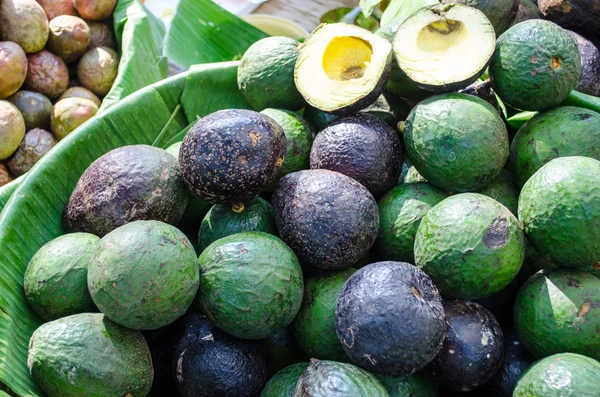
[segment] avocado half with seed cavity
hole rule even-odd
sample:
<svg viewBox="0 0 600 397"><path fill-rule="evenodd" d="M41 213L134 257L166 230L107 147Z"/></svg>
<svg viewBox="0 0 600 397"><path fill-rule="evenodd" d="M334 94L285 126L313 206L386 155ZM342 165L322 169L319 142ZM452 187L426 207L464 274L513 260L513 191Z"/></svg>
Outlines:
<svg viewBox="0 0 600 397"><path fill-rule="evenodd" d="M392 49L389 41L362 28L344 23L322 24L313 32L302 46L295 67L295 83L301 94L310 105L321 110L338 114L349 114L362 109L374 103L386 87L392 59Z"/></svg>
<svg viewBox="0 0 600 397"><path fill-rule="evenodd" d="M393 47L396 60L401 70L416 83L419 87L438 92L447 92L461 89L476 81L486 68L495 49L495 34L492 24L482 12L474 8L456 4L441 4L423 8L405 20L398 29L394 38Z"/></svg>

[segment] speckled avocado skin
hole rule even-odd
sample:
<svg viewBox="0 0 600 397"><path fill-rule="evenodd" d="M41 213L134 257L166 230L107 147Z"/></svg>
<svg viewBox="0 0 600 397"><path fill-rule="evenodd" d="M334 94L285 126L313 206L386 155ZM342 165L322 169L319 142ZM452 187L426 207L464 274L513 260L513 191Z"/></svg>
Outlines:
<svg viewBox="0 0 600 397"><path fill-rule="evenodd" d="M507 208L491 198L475 193L464 193L447 198L430 210L422 220L415 238L415 263L427 273L434 281L444 297L455 299L474 299L489 296L505 288L516 276L523 262L525 253L525 237L518 220Z"/></svg>
<svg viewBox="0 0 600 397"><path fill-rule="evenodd" d="M439 397L439 388L432 378L425 370L416 374L406 377L393 378L387 377L377 377L388 391L391 397Z"/></svg>
<svg viewBox="0 0 600 397"><path fill-rule="evenodd" d="M532 175L545 164L551 160L559 157L574 156L585 156L600 160L600 114L591 110L569 106L556 108L536 115L523 126L519 130L511 143L510 162L516 180L519 186L523 186Z"/></svg>
<svg viewBox="0 0 600 397"><path fill-rule="evenodd" d="M307 362L301 362L289 366L279 371L268 381L260 395L260 397L292 397L299 378L303 371L308 367L309 363Z"/></svg>
<svg viewBox="0 0 600 397"><path fill-rule="evenodd" d="M324 269L338 270L351 266L364 256L374 243L379 227L379 217L377 203L365 187L348 176L330 170L308 170L290 174L282 178L273 195L272 201L277 227L282 238L294 251L302 263Z"/></svg>
<svg viewBox="0 0 600 397"><path fill-rule="evenodd" d="M335 313L337 335L352 362L374 374L394 377L410 375L425 367L439 352L446 331L441 296L432 281L424 272L412 265L401 262L378 262L362 268L349 278L338 296Z"/></svg>
<svg viewBox="0 0 600 397"><path fill-rule="evenodd" d="M522 189L519 200L519 218L523 224L528 240L540 253L550 255L554 262L565 267L578 268L589 268L600 262L600 209L600 161L586 157L572 156L574 157L563 157L552 160L537 171L527 182Z"/></svg>
<svg viewBox="0 0 600 397"><path fill-rule="evenodd" d="M181 218L186 207L188 199L187 193L181 180L176 160L164 150L146 145L131 145L112 150L92 163L80 178L63 212L63 227L70 232L88 232L101 237L120 226L135 220L157 220L171 224L177 224Z"/></svg>
<svg viewBox="0 0 600 397"><path fill-rule="evenodd" d="M390 397L384 386L379 382L375 376L364 370L351 364L328 361L320 361L312 358L309 366L302 373L298 381L293 397Z"/></svg>
<svg viewBox="0 0 600 397"><path fill-rule="evenodd" d="M477 97L465 94L445 94L426 99L413 108L404 125L404 143L407 154L412 164L427 181L445 190L453 192L475 191L490 182L499 174L508 158L509 150L508 136L505 124L497 111L487 102Z"/></svg>
<svg viewBox="0 0 600 397"><path fill-rule="evenodd" d="M531 353L537 358L546 357L557 353L570 352L584 355L600 360L600 284L600 279L586 272L578 270L550 269L544 269L533 276L523 285L516 299L514 310L514 316L515 326L523 342Z"/></svg>
<svg viewBox="0 0 600 397"><path fill-rule="evenodd" d="M444 308L448 325L448 330L440 352L430 365L430 370L435 380L440 386L454 391L467 392L479 387L493 377L501 365L504 353L504 340L501 328L494 316L479 304L468 301L444 301Z"/></svg>
<svg viewBox="0 0 600 397"><path fill-rule="evenodd" d="M218 111L199 120L190 130L184 139L180 150L179 166L185 185L197 196L215 204L234 203L246 200L254 196L275 179L284 160L286 148L286 140L283 129L270 117L253 111L232 109Z"/></svg>
<svg viewBox="0 0 600 397"><path fill-rule="evenodd" d="M317 135L312 147L310 157L310 163L311 169L327 169L339 172L356 180L368 189L376 199L384 194L395 185L402 170L402 142L394 129L376 117L366 114L356 114L336 120Z"/></svg>
<svg viewBox="0 0 600 397"><path fill-rule="evenodd" d="M516 216L518 212L518 203L519 191L515 185L513 177L511 173L504 168L497 177L479 191L479 193L494 199L506 207Z"/></svg>
<svg viewBox="0 0 600 397"><path fill-rule="evenodd" d="M153 379L153 370L151 358L147 343L140 332L121 327L109 320L102 314L85 313L62 318L45 324L36 330L29 342L28 367L36 383L48 396L74 397L88 396L92 397L137 396L146 396L150 390Z"/></svg>

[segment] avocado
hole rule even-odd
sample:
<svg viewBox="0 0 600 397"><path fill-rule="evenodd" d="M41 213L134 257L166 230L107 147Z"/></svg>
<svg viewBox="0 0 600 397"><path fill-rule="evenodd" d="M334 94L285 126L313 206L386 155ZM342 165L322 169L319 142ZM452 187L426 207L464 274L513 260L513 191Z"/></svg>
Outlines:
<svg viewBox="0 0 600 397"><path fill-rule="evenodd" d="M198 238L200 249L203 250L215 241L221 238L237 233L255 231L263 232L277 235L277 229L275 223L271 204L259 197L255 197L245 202L232 205L214 205L205 216L200 227Z"/></svg>
<svg viewBox="0 0 600 397"><path fill-rule="evenodd" d="M600 50L589 40L574 32L568 32L572 35L576 42L580 54L582 67L581 72L581 76L578 84L575 88L576 91L595 96L600 96Z"/></svg>
<svg viewBox="0 0 600 397"><path fill-rule="evenodd" d="M454 93L431 97L419 103L411 112L404 125L403 137L407 154L413 166L429 182L445 190L452 192L474 191L483 187L499 175L509 155L509 145L506 127L499 113L487 102L477 97L465 94ZM487 131L483 135L480 131Z"/></svg>
<svg viewBox="0 0 600 397"><path fill-rule="evenodd" d="M515 186L513 177L511 173L504 168L499 175L493 180L481 189L477 192L494 199L506 207L517 217L519 191Z"/></svg>
<svg viewBox="0 0 600 397"><path fill-rule="evenodd" d="M597 45L600 44L600 36L599 32L600 26L600 9L595 1L583 0L556 1L552 0L538 0L538 6L544 18L552 21L565 28L574 30L591 40L595 41Z"/></svg>
<svg viewBox="0 0 600 397"><path fill-rule="evenodd" d="M114 323L101 314L84 313L66 317L44 324L36 330L30 339L27 364L34 381L48 396L79 397L84 395L92 397L134 396L146 396L150 390L153 379L153 371L151 357L147 343L140 332L125 328Z"/></svg>
<svg viewBox="0 0 600 397"><path fill-rule="evenodd" d="M336 172L327 170L307 170L289 174L281 179L273 195L272 201L277 228L282 238L294 251L303 264L327 270L338 270L352 266L371 249L377 235L379 224L377 203L367 189L352 178Z"/></svg>
<svg viewBox="0 0 600 397"><path fill-rule="evenodd" d="M498 38L495 51L492 57L489 67L489 74L493 88L504 103L521 110L541 111L555 107L562 103L579 82L581 71L581 60L576 43L568 31L549 21L533 19L518 24L510 28Z"/></svg>
<svg viewBox="0 0 600 397"><path fill-rule="evenodd" d="M270 117L254 111L233 109L217 111L196 122L184 138L179 157L179 166L184 181L189 190L202 199L216 204L237 203L242 202L254 196L275 179L284 161L286 146L286 139L283 129Z"/></svg>
<svg viewBox="0 0 600 397"><path fill-rule="evenodd" d="M65 63L72 63L76 61L87 51L90 44L90 29L87 23L82 19L78 17L69 15L62 15L50 20L49 27L48 49L55 54L62 58Z"/></svg>
<svg viewBox="0 0 600 397"><path fill-rule="evenodd" d="M383 259L414 263L414 242L418 227L422 219L429 210L448 196L448 194L428 183L407 183L397 186L390 191L378 202L380 223L379 233L374 246Z"/></svg>
<svg viewBox="0 0 600 397"><path fill-rule="evenodd" d="M323 111L309 105L307 105L304 110L304 117L316 130L316 132L319 132L325 128L333 121L341 116L335 114Z"/></svg>
<svg viewBox="0 0 600 397"><path fill-rule="evenodd" d="M394 37L393 46L395 57L400 69L421 88L436 92L449 92L464 88L478 79L486 68L495 48L495 34L491 23L482 12L474 8L458 4L438 4L422 8L402 22ZM462 54L469 54L468 58Z"/></svg>
<svg viewBox="0 0 600 397"><path fill-rule="evenodd" d="M504 288L498 292L485 298L473 299L473 301L481 305L491 312L498 321L503 327L511 326L513 318L513 310L515 299L521 284L518 279L521 272Z"/></svg>
<svg viewBox="0 0 600 397"><path fill-rule="evenodd" d="M112 14L116 4L118 0L74 0L73 4L79 15L88 20L97 21L105 20L109 18Z"/></svg>
<svg viewBox="0 0 600 397"><path fill-rule="evenodd" d="M410 376L397 378L381 377L378 378L389 393L391 397L438 397L439 393L439 388L430 375L426 371L422 371Z"/></svg>
<svg viewBox="0 0 600 397"><path fill-rule="evenodd" d="M293 251L280 239L270 234L259 232L246 232L228 236L216 241L203 251L198 260L200 267L200 287L196 302L204 313L216 326L234 336L247 339L261 339L269 337L290 324L296 315L301 305L303 293L303 281L301 267Z"/></svg>
<svg viewBox="0 0 600 397"><path fill-rule="evenodd" d="M518 382L513 395L515 397L536 397L593 396L598 395L598 385L600 381L600 362L581 355L569 353L563 353L548 357L534 363Z"/></svg>
<svg viewBox="0 0 600 397"><path fill-rule="evenodd" d="M307 362L301 362L289 366L276 373L267 383L261 393L259 397L293 397L294 391L299 378L303 371L308 367L309 363Z"/></svg>
<svg viewBox="0 0 600 397"><path fill-rule="evenodd" d="M309 366L303 371L298 381L293 397L390 397L384 386L378 381L376 377L366 371L351 364L328 361L320 361L315 359L311 359Z"/></svg>
<svg viewBox="0 0 600 397"><path fill-rule="evenodd" d="M33 54L27 55L28 63L27 76L24 85L24 87L42 94L51 99L59 97L69 86L70 81L68 68L61 58L46 50L42 50Z"/></svg>
<svg viewBox="0 0 600 397"><path fill-rule="evenodd" d="M3 0L0 4L0 31L0 41L11 41L17 44L28 54L35 53L43 49L47 42L49 33L47 16L43 8L35 0Z"/></svg>
<svg viewBox="0 0 600 397"><path fill-rule="evenodd" d="M157 221L134 221L118 228L103 237L92 255L88 272L88 287L93 300L100 310L116 323L133 329L150 330L168 325L184 314L193 301L198 289L199 279L199 270L194 249L184 234L173 226Z"/></svg>
<svg viewBox="0 0 600 397"><path fill-rule="evenodd" d="M512 22L511 27L519 23L532 19L542 19L542 15L537 5L537 0L532 1L530 0L520 0L516 16Z"/></svg>
<svg viewBox="0 0 600 397"><path fill-rule="evenodd" d="M263 38L250 46L243 56L238 71L237 81L240 91L250 106L257 111L261 111L267 108L278 108L296 111L302 108L305 102L294 83L294 67L299 54L298 49L299 43L291 38L278 36Z"/></svg>
<svg viewBox="0 0 600 397"><path fill-rule="evenodd" d="M367 188L374 198L378 198L395 186L400 175L402 164L402 142L397 133L394 129L376 117L366 114L354 114L336 120L318 134L314 141L310 155L310 163L311 169L327 169L344 174L354 179Z"/></svg>
<svg viewBox="0 0 600 397"><path fill-rule="evenodd" d="M0 42L0 70L2 73L2 80L0 80L0 99L6 98L12 95L20 89L24 82L26 77L28 65L27 56L21 47L16 43L9 41Z"/></svg>
<svg viewBox="0 0 600 397"><path fill-rule="evenodd" d="M65 98L55 103L51 113L51 129L58 140L62 140L81 125L94 116L99 110L95 103L87 99L75 97L71 98Z"/></svg>
<svg viewBox="0 0 600 397"><path fill-rule="evenodd" d="M181 218L187 204L187 193L181 179L176 160L164 150L146 145L131 145L115 149L105 154L92 163L80 178L64 210L63 217L63 225L68 232L88 232L101 237L120 226L135 220L157 220L176 225Z"/></svg>
<svg viewBox="0 0 600 397"><path fill-rule="evenodd" d="M520 195L518 213L528 240L540 253L550 255L553 261L562 266L574 268L589 268L600 262L600 230L597 226L600 222L600 194L597 188L600 184L600 161L587 157L574 156L557 158L549 162L538 170L525 184Z"/></svg>
<svg viewBox="0 0 600 397"><path fill-rule="evenodd" d="M430 370L436 382L440 387L461 392L468 392L484 384L494 376L502 364L504 352L504 340L501 328L497 321L489 311L479 304L469 301L444 301L443 306L445 311L448 330L444 339L442 348L430 365Z"/></svg>
<svg viewBox="0 0 600 397"><path fill-rule="evenodd" d="M4 160L10 157L18 148L25 134L25 123L23 118L17 107L5 100L0 100L0 120L3 120L0 124L0 160Z"/></svg>
<svg viewBox="0 0 600 397"><path fill-rule="evenodd" d="M106 95L110 90L117 76L120 58L116 51L107 47L98 47L90 49L82 56L77 65L77 76L82 85L96 94L102 97Z"/></svg>
<svg viewBox="0 0 600 397"><path fill-rule="evenodd" d="M196 313L190 313L187 317L182 337L175 346L173 365L173 374L180 397L257 397L268 379L267 370L267 353L265 341L254 341L238 339L221 331L216 327L205 317Z"/></svg>
<svg viewBox="0 0 600 397"><path fill-rule="evenodd" d="M514 316L515 326L523 342L530 352L537 358L547 357L553 354L568 352L582 354L596 359L600 358L600 294L600 279L586 272L580 270L554 269L544 269L532 276L522 287L516 299L514 310Z"/></svg>
<svg viewBox="0 0 600 397"><path fill-rule="evenodd" d="M490 21L494 29L496 36L499 36L510 26L516 15L520 1L518 0L442 0L442 3L447 4L460 4L472 7L481 11Z"/></svg>
<svg viewBox="0 0 600 397"><path fill-rule="evenodd" d="M291 325L284 328L272 335L267 340L267 345L269 360L269 375L273 375L280 370L290 365L300 362L309 360L309 358L300 347L294 337Z"/></svg>
<svg viewBox="0 0 600 397"><path fill-rule="evenodd" d="M25 122L26 130L29 131L35 128L40 128L48 131L50 127L50 120L53 104L46 96L36 92L21 90L7 99L20 110Z"/></svg>
<svg viewBox="0 0 600 397"><path fill-rule="evenodd" d="M323 111L344 115L356 112L373 104L383 92L386 86L392 61L392 49L389 41L363 28L343 23L322 24L313 32L301 46L294 73L296 86L308 104Z"/></svg>
<svg viewBox="0 0 600 397"><path fill-rule="evenodd" d="M474 299L487 297L502 290L514 279L522 265L525 253L525 239L519 221L507 208L491 198L475 193L465 193L451 196L443 200L425 214L416 233L414 250L415 264L426 272L434 281L444 297L454 299Z"/></svg>
<svg viewBox="0 0 600 397"><path fill-rule="evenodd" d="M348 357L337 336L335 329L335 310L337 298L344 284L355 271L352 267L341 271L308 278L305 284L304 295L301 307L293 323L294 336L303 350L311 357L323 360L348 361Z"/></svg>
<svg viewBox="0 0 600 397"><path fill-rule="evenodd" d="M410 375L426 366L439 352L446 330L446 326L440 294L430 278L422 271L414 266L403 262L378 262L364 267L352 275L344 285L337 299L335 311L335 326L338 337L351 361L377 375L398 377Z"/></svg>

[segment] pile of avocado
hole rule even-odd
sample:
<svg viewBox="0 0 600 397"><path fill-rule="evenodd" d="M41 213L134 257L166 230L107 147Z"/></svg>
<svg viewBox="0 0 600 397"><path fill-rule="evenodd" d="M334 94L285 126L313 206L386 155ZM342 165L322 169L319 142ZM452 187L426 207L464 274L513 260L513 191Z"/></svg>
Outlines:
<svg viewBox="0 0 600 397"><path fill-rule="evenodd" d="M545 19L514 22L515 15L528 15L513 0L437 3L374 33L345 23L321 24L302 45L288 37L268 37L252 45L239 62L238 86L249 108L221 110L191 122L184 139L165 150L147 145L124 146L100 156L81 177L63 210L64 235L42 246L25 271L24 290L32 309L45 323L31 336L28 364L33 379L48 396L314 397L427 397L444 396L543 397L600 396L600 114L590 109L559 105L581 82L599 82L600 75L583 60L588 56L570 32ZM539 112L517 132L507 128L507 110Z"/></svg>

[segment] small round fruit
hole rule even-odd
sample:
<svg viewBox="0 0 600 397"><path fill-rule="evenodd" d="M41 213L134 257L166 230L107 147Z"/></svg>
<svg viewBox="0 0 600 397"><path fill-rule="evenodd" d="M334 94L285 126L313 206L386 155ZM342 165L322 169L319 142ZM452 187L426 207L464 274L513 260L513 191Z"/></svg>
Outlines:
<svg viewBox="0 0 600 397"><path fill-rule="evenodd" d="M43 8L35 0L2 0L0 3L0 40L16 42L27 54L38 52L43 49L47 42L49 33L47 16Z"/></svg>
<svg viewBox="0 0 600 397"><path fill-rule="evenodd" d="M16 106L5 100L0 100L0 160L8 159L18 148L25 134L25 123L23 117Z"/></svg>
<svg viewBox="0 0 600 397"><path fill-rule="evenodd" d="M51 133L42 129L36 128L26 133L18 149L8 163L8 165L12 173L16 176L21 176L27 172L47 153L52 149L57 142L54 138Z"/></svg>
<svg viewBox="0 0 600 397"><path fill-rule="evenodd" d="M32 258L25 272L24 279L24 288L27 299L30 305L37 314L47 322L74 314L98 311L88 291L87 278L90 259L100 240L97 236L86 233L74 233L64 235L53 240L41 247Z"/></svg>
<svg viewBox="0 0 600 397"><path fill-rule="evenodd" d="M299 378L303 371L308 367L309 363L307 362L302 362L293 364L277 372L266 384L261 393L260 397L292 397Z"/></svg>
<svg viewBox="0 0 600 397"><path fill-rule="evenodd" d="M43 8L45 10L48 20L50 21L55 18L62 15L69 15L76 16L77 14L73 4L73 0L36 0Z"/></svg>
<svg viewBox="0 0 600 397"><path fill-rule="evenodd" d="M53 104L46 96L39 93L30 91L21 90L7 99L18 108L24 119L27 131L37 128L48 130L50 129L50 121Z"/></svg>
<svg viewBox="0 0 600 397"><path fill-rule="evenodd" d="M8 41L0 42L0 99L7 98L19 90L23 84L27 75L28 63L26 54L18 44Z"/></svg>
<svg viewBox="0 0 600 397"><path fill-rule="evenodd" d="M112 14L116 4L116 0L74 0L74 5L77 11L81 17L87 20L98 21L104 20L110 17Z"/></svg>
<svg viewBox="0 0 600 397"><path fill-rule="evenodd" d="M77 86L68 88L60 97L59 100L70 98L81 98L91 100L99 108L102 102L93 92L83 87Z"/></svg>
<svg viewBox="0 0 600 397"><path fill-rule="evenodd" d="M7 168L4 164L0 163L0 187L1 187L11 182L13 179Z"/></svg>
<svg viewBox="0 0 600 397"><path fill-rule="evenodd" d="M375 374L394 377L410 375L426 366L439 353L446 330L441 297L433 282L424 272L412 265L402 262L378 262L364 267L352 275L344 285L338 297L335 312L335 326L338 337L347 354L353 362Z"/></svg>
<svg viewBox="0 0 600 397"><path fill-rule="evenodd" d="M88 21L87 23L90 29L90 40L89 49L100 47L106 47L110 48L115 49L115 42L113 34L111 30L105 23L92 21Z"/></svg>
<svg viewBox="0 0 600 397"><path fill-rule="evenodd" d="M40 93L52 99L56 98L62 94L69 86L69 72L67 66L61 58L45 50L39 52L28 56L28 70L25 82L25 86L32 90Z"/></svg>
<svg viewBox="0 0 600 397"><path fill-rule="evenodd" d="M81 83L87 88L99 96L104 96L109 92L117 76L119 61L119 55L113 49L106 47L98 47L89 50L83 56L79 62L77 68L77 76Z"/></svg>
<svg viewBox="0 0 600 397"><path fill-rule="evenodd" d="M103 313L114 322L132 329L145 330L156 329L170 324L185 313L197 293L199 281L199 270L194 249L185 235L173 226L157 221L135 221L118 228L103 237L91 258L88 273L88 287L94 302Z"/></svg>
<svg viewBox="0 0 600 397"><path fill-rule="evenodd" d="M63 15L50 20L49 27L50 31L47 48L56 55L63 59L67 63L71 63L77 60L87 51L90 44L90 28L84 20L75 16Z"/></svg>
<svg viewBox="0 0 600 397"><path fill-rule="evenodd" d="M98 107L90 100L82 98L67 98L59 101L53 106L51 117L51 129L58 140L61 140L68 135L78 127L91 118L98 112Z"/></svg>
<svg viewBox="0 0 600 397"><path fill-rule="evenodd" d="M475 299L489 296L505 288L515 277L519 271L523 262L525 253L525 237L518 220L507 208L489 197L475 193L463 193L445 199L430 210L423 218L416 234L414 251L416 265L425 271L434 281L444 297L454 299Z"/></svg>

